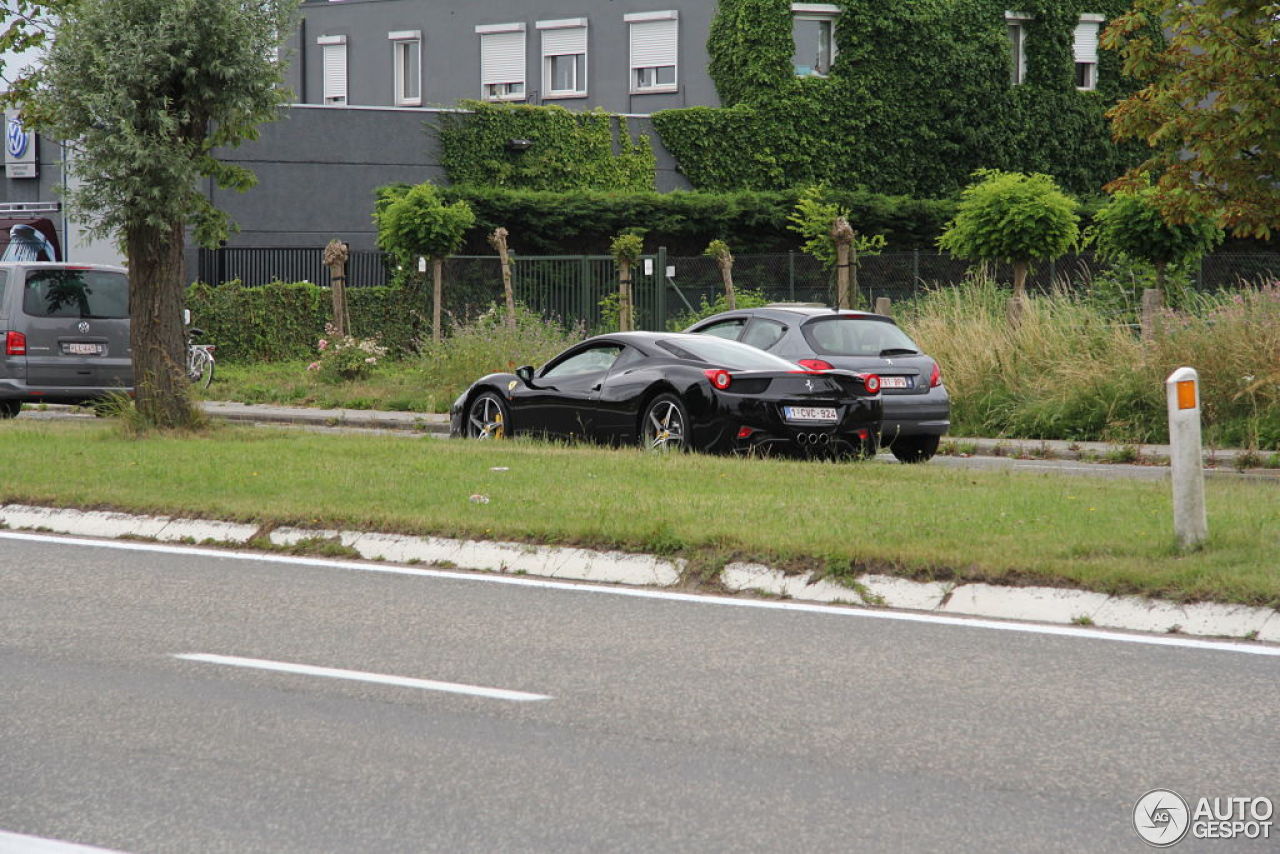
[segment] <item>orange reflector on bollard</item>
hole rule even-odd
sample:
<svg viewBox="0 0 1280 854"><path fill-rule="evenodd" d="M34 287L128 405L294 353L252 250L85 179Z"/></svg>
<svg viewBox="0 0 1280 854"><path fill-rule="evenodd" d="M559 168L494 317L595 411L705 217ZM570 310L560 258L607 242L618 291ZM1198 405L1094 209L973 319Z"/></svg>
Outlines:
<svg viewBox="0 0 1280 854"><path fill-rule="evenodd" d="M1177 400L1179 410L1192 409L1196 408L1196 381L1192 380L1185 380L1176 382Z"/></svg>

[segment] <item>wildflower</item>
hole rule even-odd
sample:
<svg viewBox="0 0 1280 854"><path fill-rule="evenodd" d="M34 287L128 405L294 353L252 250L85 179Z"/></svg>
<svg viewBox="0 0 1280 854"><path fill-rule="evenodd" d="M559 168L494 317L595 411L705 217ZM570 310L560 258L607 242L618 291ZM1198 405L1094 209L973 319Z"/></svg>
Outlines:
<svg viewBox="0 0 1280 854"><path fill-rule="evenodd" d="M307 368L308 371L315 371L319 370L320 366L320 362L316 361L309 364Z"/></svg>
<svg viewBox="0 0 1280 854"><path fill-rule="evenodd" d="M319 340L318 347L319 351L324 351L328 345L328 341L323 338Z"/></svg>

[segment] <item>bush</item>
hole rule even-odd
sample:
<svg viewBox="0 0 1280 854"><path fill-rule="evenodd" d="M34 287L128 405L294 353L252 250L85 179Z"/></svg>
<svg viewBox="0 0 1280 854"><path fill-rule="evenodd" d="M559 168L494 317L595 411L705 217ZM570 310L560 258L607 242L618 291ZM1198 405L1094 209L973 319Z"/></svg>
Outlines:
<svg viewBox="0 0 1280 854"><path fill-rule="evenodd" d="M350 335L342 336L333 324L325 324L325 337L319 339L317 346L318 358L308 366L308 371L314 371L322 381L333 383L346 382L367 378L374 370L380 359L386 356L387 348L378 345L376 338L360 339Z"/></svg>

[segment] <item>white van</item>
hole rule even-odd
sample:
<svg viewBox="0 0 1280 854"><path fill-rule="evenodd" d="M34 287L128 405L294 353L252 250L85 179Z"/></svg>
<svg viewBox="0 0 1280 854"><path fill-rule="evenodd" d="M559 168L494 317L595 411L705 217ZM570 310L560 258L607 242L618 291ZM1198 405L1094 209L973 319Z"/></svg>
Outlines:
<svg viewBox="0 0 1280 854"><path fill-rule="evenodd" d="M51 262L0 263L0 414L0 418L15 417L24 403L39 402L77 404L98 400L112 393L131 393L133 384L128 281L125 268L101 265L79 265Z"/></svg>

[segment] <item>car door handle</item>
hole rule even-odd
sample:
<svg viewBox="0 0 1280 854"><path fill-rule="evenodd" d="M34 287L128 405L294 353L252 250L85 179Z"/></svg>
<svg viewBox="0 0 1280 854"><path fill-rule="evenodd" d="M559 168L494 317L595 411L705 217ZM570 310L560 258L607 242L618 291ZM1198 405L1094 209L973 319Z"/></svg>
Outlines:
<svg viewBox="0 0 1280 854"><path fill-rule="evenodd" d="M600 391L602 387L602 383L598 382L590 388L590 392L596 392Z"/></svg>

